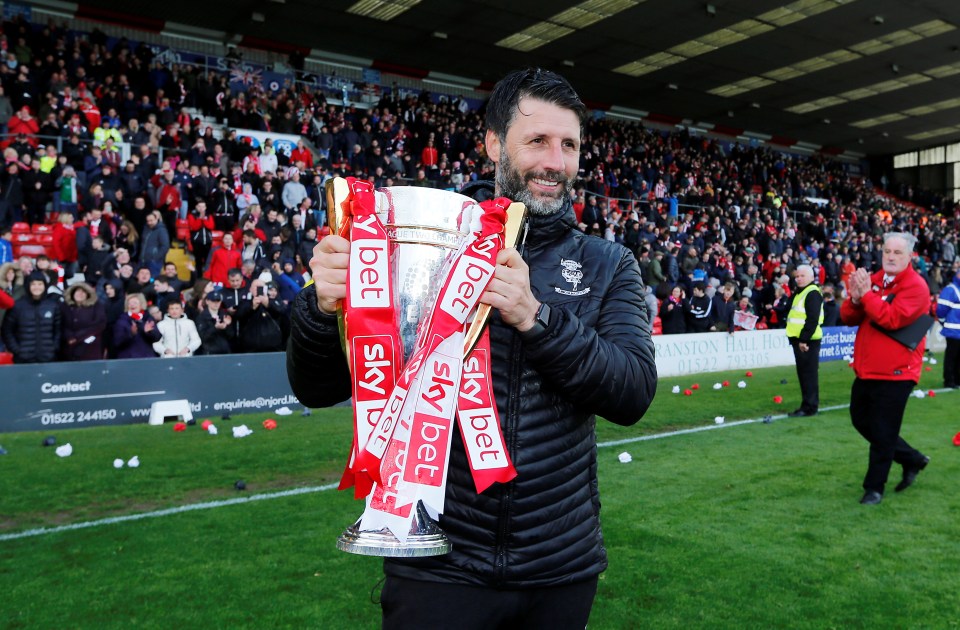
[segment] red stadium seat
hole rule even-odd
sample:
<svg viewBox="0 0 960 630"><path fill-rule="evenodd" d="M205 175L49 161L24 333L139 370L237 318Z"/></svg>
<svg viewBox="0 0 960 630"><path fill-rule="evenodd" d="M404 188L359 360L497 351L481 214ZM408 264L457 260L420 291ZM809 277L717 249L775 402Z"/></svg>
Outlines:
<svg viewBox="0 0 960 630"><path fill-rule="evenodd" d="M19 255L34 257L42 255L49 255L47 248L42 245L36 244L27 244L19 247L19 252L14 255L21 256Z"/></svg>
<svg viewBox="0 0 960 630"><path fill-rule="evenodd" d="M13 244L16 245L34 244L38 243L37 238L34 234L28 232L26 233L14 233L12 239Z"/></svg>
<svg viewBox="0 0 960 630"><path fill-rule="evenodd" d="M224 233L223 231L215 230L212 233L212 247L222 247L222 241Z"/></svg>
<svg viewBox="0 0 960 630"><path fill-rule="evenodd" d="M36 234L36 243L43 245L49 245L53 243L54 237L52 233L46 234L47 233Z"/></svg>
<svg viewBox="0 0 960 630"><path fill-rule="evenodd" d="M189 224L187 220L178 219L176 222L176 234L175 238L185 242L189 242Z"/></svg>
<svg viewBox="0 0 960 630"><path fill-rule="evenodd" d="M15 234L30 233L30 225L25 222L17 222L12 225L12 232Z"/></svg>
<svg viewBox="0 0 960 630"><path fill-rule="evenodd" d="M54 227L53 225L45 224L34 224L31 231L35 234L52 234Z"/></svg>

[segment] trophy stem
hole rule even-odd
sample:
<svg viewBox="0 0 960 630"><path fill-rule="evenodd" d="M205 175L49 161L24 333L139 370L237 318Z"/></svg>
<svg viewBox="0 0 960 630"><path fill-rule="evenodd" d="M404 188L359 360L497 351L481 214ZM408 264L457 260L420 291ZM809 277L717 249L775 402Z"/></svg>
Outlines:
<svg viewBox="0 0 960 630"><path fill-rule="evenodd" d="M342 551L359 555L408 558L441 555L451 552L452 546L450 541L434 519L429 516L422 501L418 501L414 518L407 540L403 543L386 528L376 531L360 530L361 519L344 531L337 541L337 548Z"/></svg>

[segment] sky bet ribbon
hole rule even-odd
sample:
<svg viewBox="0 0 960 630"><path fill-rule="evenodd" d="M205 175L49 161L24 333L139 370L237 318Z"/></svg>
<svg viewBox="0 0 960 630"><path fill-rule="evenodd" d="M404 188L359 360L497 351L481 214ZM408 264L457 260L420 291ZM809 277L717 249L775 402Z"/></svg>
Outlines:
<svg viewBox="0 0 960 630"><path fill-rule="evenodd" d="M372 183L347 177L351 194L345 202L345 212L350 218L350 239L352 243L348 270L345 311L349 365L351 375L354 416L354 437L351 455L339 487L343 489L354 486L356 498L364 497L371 491L372 479L357 464L357 445L365 444L387 401L387 395L393 390L400 367L402 348L395 320L389 241L385 229L376 213L376 199Z"/></svg>
<svg viewBox="0 0 960 630"><path fill-rule="evenodd" d="M503 247L503 226L509 200L498 199L482 204L481 230L452 260L428 321L422 322L415 353L403 370L378 421L357 456L359 467L366 470L376 482L362 520L362 528L366 530L388 527L401 541L405 538L415 501L421 499L433 517L442 513L453 421L464 392L462 388L464 333L476 309L479 298L493 277L498 253ZM479 360L474 352L468 359L470 383L466 390L469 407L461 412L461 425L478 489L486 489L492 482L510 480L515 474L504 447L489 384L488 350L481 347Z"/></svg>

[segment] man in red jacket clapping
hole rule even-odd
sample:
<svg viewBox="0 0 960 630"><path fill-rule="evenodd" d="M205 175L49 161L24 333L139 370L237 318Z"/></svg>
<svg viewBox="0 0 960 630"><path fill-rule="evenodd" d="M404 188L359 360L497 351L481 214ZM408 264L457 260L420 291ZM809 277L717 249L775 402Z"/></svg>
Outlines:
<svg viewBox="0 0 960 630"><path fill-rule="evenodd" d="M880 503L891 466L895 461L903 466L903 478L894 490L898 492L912 485L918 475L927 465L929 458L910 446L900 435L903 415L909 395L920 377L925 340L921 339L913 349L892 336L915 322L929 310L929 291L926 282L913 269L910 263L916 239L912 234L888 233L884 235L882 270L870 276L864 268L857 269L850 277L850 298L841 306L841 317L845 325L860 326L855 340L853 366L856 378L852 387L850 410L853 425L870 444L868 470L863 483L865 493L860 502L869 505Z"/></svg>

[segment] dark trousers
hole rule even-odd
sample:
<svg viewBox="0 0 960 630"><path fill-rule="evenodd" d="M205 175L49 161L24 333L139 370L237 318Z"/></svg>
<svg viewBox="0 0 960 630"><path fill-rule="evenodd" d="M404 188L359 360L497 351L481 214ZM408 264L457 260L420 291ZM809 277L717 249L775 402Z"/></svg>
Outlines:
<svg viewBox="0 0 960 630"><path fill-rule="evenodd" d="M192 243L193 253L195 260L196 278L191 278L194 279L202 277L207 264L212 244Z"/></svg>
<svg viewBox="0 0 960 630"><path fill-rule="evenodd" d="M946 348L944 358L944 366L943 370L944 382L944 387L952 387L960 385L960 339L946 338Z"/></svg>
<svg viewBox="0 0 960 630"><path fill-rule="evenodd" d="M597 588L597 578L563 586L510 590L464 585L420 581L387 576L381 594L384 630L400 630L408 628L466 630L527 630L542 629L559 630L570 629L583 630L586 626Z"/></svg>
<svg viewBox="0 0 960 630"><path fill-rule="evenodd" d="M865 380L857 378L852 385L850 411L853 426L870 443L868 468L863 484L864 490L882 493L893 462L909 468L923 462L923 455L899 436L907 401L915 384L911 381Z"/></svg>
<svg viewBox="0 0 960 630"><path fill-rule="evenodd" d="M820 340L806 342L809 350L802 352L799 348L799 338L789 338L793 351L796 364L797 375L801 390L802 402L800 409L810 414L817 413L819 405L819 357L821 344Z"/></svg>

